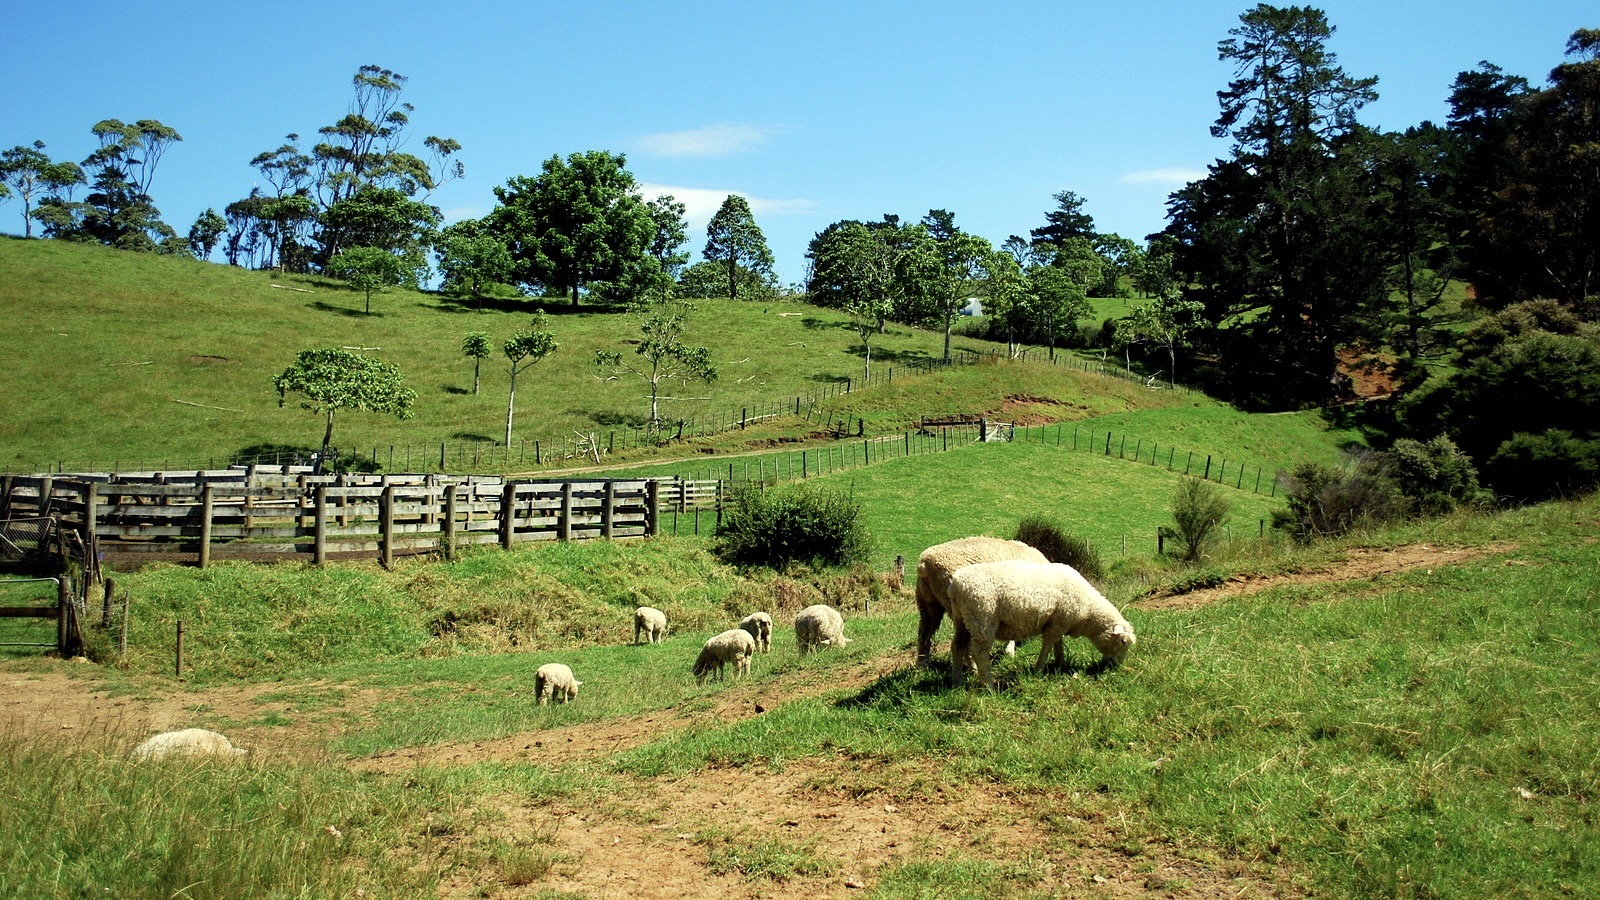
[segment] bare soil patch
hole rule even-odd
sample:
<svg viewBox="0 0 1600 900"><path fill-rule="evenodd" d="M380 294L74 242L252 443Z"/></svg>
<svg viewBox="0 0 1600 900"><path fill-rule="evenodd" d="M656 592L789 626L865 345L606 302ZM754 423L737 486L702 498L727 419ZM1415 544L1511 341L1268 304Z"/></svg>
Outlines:
<svg viewBox="0 0 1600 900"><path fill-rule="evenodd" d="M1480 547L1464 548L1448 548L1425 544L1411 545L1389 549L1359 548L1351 551L1344 557L1308 571L1265 575L1237 575L1218 586L1147 598L1132 604L1145 610L1200 607L1222 600L1246 596L1281 585L1353 582L1400 572L1439 568L1516 549L1512 542L1499 542Z"/></svg>

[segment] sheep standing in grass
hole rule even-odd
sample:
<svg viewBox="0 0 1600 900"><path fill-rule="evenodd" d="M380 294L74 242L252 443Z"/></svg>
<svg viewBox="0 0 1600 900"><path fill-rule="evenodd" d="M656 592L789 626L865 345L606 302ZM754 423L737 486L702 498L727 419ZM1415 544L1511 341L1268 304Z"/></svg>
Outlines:
<svg viewBox="0 0 1600 900"><path fill-rule="evenodd" d="M927 665L931 655L933 639L949 607L948 592L951 576L962 567L978 563L1008 560L1026 560L1042 563L1048 560L1039 550L1025 543L986 536L973 536L946 542L926 549L918 559L915 599L919 615L917 643L917 665Z"/></svg>
<svg viewBox="0 0 1600 900"><path fill-rule="evenodd" d="M663 640L667 629L667 619L664 612L653 607L643 606L636 609L634 623L634 644L639 643L641 635L646 636L651 644L659 643Z"/></svg>
<svg viewBox="0 0 1600 900"><path fill-rule="evenodd" d="M553 695L564 703L575 699L582 682L576 679L570 667L557 663L548 663L539 667L535 675L535 693L539 704L544 705L549 703Z"/></svg>
<svg viewBox="0 0 1600 900"><path fill-rule="evenodd" d="M1039 634L1043 644L1034 671L1043 671L1053 649L1058 664L1065 664L1064 637L1087 637L1110 665L1120 661L1136 642L1132 626L1110 602L1072 567L1063 564L1011 560L970 565L956 571L949 581L948 602L956 633L952 646L952 681L959 686L969 664L975 664L985 690L993 688L988 649L995 640L1021 640ZM973 645L985 650L974 656Z"/></svg>
<svg viewBox="0 0 1600 900"><path fill-rule="evenodd" d="M729 662L736 665L736 676L749 674L751 660L756 650L756 642L749 632L741 628L726 630L706 641L692 669L698 685L702 684L714 674L720 681L724 676L724 668Z"/></svg>
<svg viewBox="0 0 1600 900"><path fill-rule="evenodd" d="M172 756L213 756L231 758L247 754L247 749L234 747L226 737L218 732L197 728L190 728L154 735L137 746L132 753L134 761L159 761Z"/></svg>
<svg viewBox="0 0 1600 900"><path fill-rule="evenodd" d="M771 647L772 617L764 611L758 611L747 616L741 621L740 628L748 632L755 639L758 650L764 653L770 653Z"/></svg>
<svg viewBox="0 0 1600 900"><path fill-rule="evenodd" d="M805 608L795 618L795 631L800 654L804 655L822 646L843 647L851 641L843 635L844 626L843 619L837 609L825 604L819 604Z"/></svg>

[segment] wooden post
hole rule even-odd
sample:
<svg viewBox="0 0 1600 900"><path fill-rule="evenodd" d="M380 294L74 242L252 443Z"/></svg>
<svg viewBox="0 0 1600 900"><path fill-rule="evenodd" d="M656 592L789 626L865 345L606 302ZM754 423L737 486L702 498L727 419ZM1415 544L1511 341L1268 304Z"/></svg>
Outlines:
<svg viewBox="0 0 1600 900"><path fill-rule="evenodd" d="M564 541L570 540L572 535L573 499L573 487L571 482L564 482L562 486L560 517L558 528L559 538Z"/></svg>
<svg viewBox="0 0 1600 900"><path fill-rule="evenodd" d="M68 648L68 618L71 607L71 594L67 576L64 573L56 578L57 588L57 649L60 654L65 655Z"/></svg>
<svg viewBox="0 0 1600 900"><path fill-rule="evenodd" d="M452 483L445 486L444 505L443 553L446 561L454 561L455 554L457 485Z"/></svg>
<svg viewBox="0 0 1600 900"><path fill-rule="evenodd" d="M394 544L394 486L390 484L383 487L380 497L379 524L379 561L384 569L392 568Z"/></svg>
<svg viewBox="0 0 1600 900"><path fill-rule="evenodd" d="M199 568L203 569L208 566L210 559L210 546L212 534L214 505L213 487L207 483L201 491L200 522L200 530L197 560Z"/></svg>
<svg viewBox="0 0 1600 900"><path fill-rule="evenodd" d="M807 450L802 450L802 479L808 478L809 473Z"/></svg>
<svg viewBox="0 0 1600 900"><path fill-rule="evenodd" d="M1203 478L1209 481L1209 477L1212 464L1212 456L1208 453L1206 462L1206 466Z"/></svg>
<svg viewBox="0 0 1600 900"><path fill-rule="evenodd" d="M604 483L602 495L601 534L603 538L609 539L613 537L613 524L615 497L615 481L607 479Z"/></svg>
<svg viewBox="0 0 1600 900"><path fill-rule="evenodd" d="M646 499L646 516L644 526L646 536L655 536L658 532L659 500L659 491L660 485L657 480L652 479L647 482Z"/></svg>
<svg viewBox="0 0 1600 900"><path fill-rule="evenodd" d="M118 650L119 654L125 655L127 650L127 638L129 626L129 614L130 604L129 597L124 593L122 605L122 612L121 625L118 646ZM108 581L108 589L110 584Z"/></svg>
<svg viewBox="0 0 1600 900"><path fill-rule="evenodd" d="M326 532L327 516L326 499L327 485L320 484L315 487L313 518L313 560L315 565L320 566L326 564Z"/></svg>
<svg viewBox="0 0 1600 900"><path fill-rule="evenodd" d="M516 491L515 483L508 482L504 486L501 499L501 509L500 536L503 549L510 550L513 545L515 524L514 519Z"/></svg>
<svg viewBox="0 0 1600 900"><path fill-rule="evenodd" d="M115 591L115 583L113 579L106 579L103 584L103 599L101 629L109 629L112 619L112 610Z"/></svg>

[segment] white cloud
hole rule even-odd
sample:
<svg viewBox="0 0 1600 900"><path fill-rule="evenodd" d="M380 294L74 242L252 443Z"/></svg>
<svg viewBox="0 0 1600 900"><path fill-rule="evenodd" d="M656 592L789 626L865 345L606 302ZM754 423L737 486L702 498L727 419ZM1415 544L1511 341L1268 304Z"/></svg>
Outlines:
<svg viewBox="0 0 1600 900"><path fill-rule="evenodd" d="M779 199L754 197L740 191L721 189L712 189L642 183L638 187L645 198L650 199L669 194L686 206L685 217L690 227L697 229L704 227L730 194L737 194L744 197L750 205L753 214L759 217L765 215L776 216L808 213L814 210L816 202L806 199Z"/></svg>
<svg viewBox="0 0 1600 900"><path fill-rule="evenodd" d="M1182 186L1206 176L1206 170L1178 168L1168 168L1129 173L1122 176L1120 180L1125 183L1136 184L1163 184L1177 186Z"/></svg>
<svg viewBox="0 0 1600 900"><path fill-rule="evenodd" d="M646 153L664 156L714 157L731 155L749 150L766 143L769 138L782 130L776 127L727 124L718 124L690 130L660 133L642 136L634 141L638 148Z"/></svg>

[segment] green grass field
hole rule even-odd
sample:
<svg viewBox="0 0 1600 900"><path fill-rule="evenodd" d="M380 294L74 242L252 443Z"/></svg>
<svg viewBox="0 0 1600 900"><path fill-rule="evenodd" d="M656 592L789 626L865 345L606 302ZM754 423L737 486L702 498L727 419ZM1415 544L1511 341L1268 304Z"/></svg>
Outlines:
<svg viewBox="0 0 1600 900"><path fill-rule="evenodd" d="M36 648L0 647L11 705L52 684L56 700L0 731L0 895L158 898L634 895L630 853L673 862L676 882L734 895L910 897L1093 896L1551 897L1600 895L1599 759L1600 497L1409 523L1304 547L1258 532L1279 499L1250 475L1334 455L1360 438L1311 414L1248 416L1202 397L1046 365L993 363L904 380L838 398L824 415L864 421L875 463L861 465L862 439L823 439L815 421L766 420L714 443L700 464L639 455L652 473L789 479L803 447L808 476L858 499L876 546L871 565L848 571L737 569L715 559L709 533L475 550L452 563L419 557L395 564L160 566L113 575L131 613L90 638L98 666L43 658ZM459 335L521 325L524 312L463 310L430 295L388 294L360 317L359 296L326 283L42 242L0 240L0 302L17 328L0 386L18 411L0 425L0 457L206 452L217 443L314 441L311 416L277 408L266 381L306 341L383 347L431 398L411 425L346 422L363 443L416 430L434 442L495 427L496 398L455 393L471 382ZM914 604L884 577L893 559L967 533L1007 534L1028 514L1044 514L1094 543L1111 565L1103 590L1134 623L1140 641L1121 668L1091 676L1092 649L1074 639L1069 671L1033 674L1030 649L997 664L998 691L948 687L944 670L913 667ZM830 383L858 365L847 332L806 306L704 305L729 364L729 403ZM1234 539L1197 568L1154 556L1154 541L1192 452L1225 461ZM748 680L696 684L688 671L702 641L757 607L773 611L780 628ZM539 395L560 427L593 427L631 415L582 365L536 370L523 410ZM258 749L245 763L133 764L126 752L156 722L220 728ZM1014 442L934 447L937 432L904 442L920 417L978 412L1019 425ZM852 644L801 658L788 625L795 610L817 601L843 605ZM577 703L540 707L530 701L532 670L552 658L571 664L585 683ZM667 610L674 631L661 646L630 646L632 609L643 603ZM556 315L574 344L616 339L618 315ZM884 341L902 359L933 352L937 336L904 330ZM1222 587L1214 602L1159 606L1153 600L1185 584ZM728 782L755 786L762 803L703 801ZM1397 549L1428 560L1409 567L1354 569ZM175 624L186 630L184 681L173 678ZM617 876L577 887L586 868ZM772 337L791 328L804 349ZM934 662L947 662L948 624Z"/></svg>

